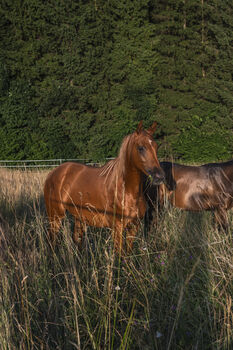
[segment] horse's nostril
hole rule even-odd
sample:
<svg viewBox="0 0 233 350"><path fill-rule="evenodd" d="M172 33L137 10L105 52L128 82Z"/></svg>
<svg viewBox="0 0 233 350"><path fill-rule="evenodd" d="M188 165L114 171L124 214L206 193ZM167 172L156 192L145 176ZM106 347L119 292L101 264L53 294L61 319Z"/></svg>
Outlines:
<svg viewBox="0 0 233 350"><path fill-rule="evenodd" d="M160 175L159 173L157 177L162 180L163 180L164 182L165 178L164 174L161 173Z"/></svg>
<svg viewBox="0 0 233 350"><path fill-rule="evenodd" d="M165 174L163 170L161 168L158 173L158 177L163 180L165 180Z"/></svg>
<svg viewBox="0 0 233 350"><path fill-rule="evenodd" d="M149 169L148 168L147 173L151 179L153 183L157 185L158 184L162 184L165 180L165 176L163 172L164 171L162 171L158 168L152 168L154 169Z"/></svg>

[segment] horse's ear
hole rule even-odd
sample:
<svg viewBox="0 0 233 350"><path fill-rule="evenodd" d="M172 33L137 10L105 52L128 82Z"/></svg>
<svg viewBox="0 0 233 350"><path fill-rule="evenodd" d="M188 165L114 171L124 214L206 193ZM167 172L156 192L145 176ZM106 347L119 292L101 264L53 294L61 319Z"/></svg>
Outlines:
<svg viewBox="0 0 233 350"><path fill-rule="evenodd" d="M138 135L142 130L143 128L143 124L142 120L141 120L138 125L136 131Z"/></svg>
<svg viewBox="0 0 233 350"><path fill-rule="evenodd" d="M157 122L155 121L147 131L151 136L153 135L157 127Z"/></svg>

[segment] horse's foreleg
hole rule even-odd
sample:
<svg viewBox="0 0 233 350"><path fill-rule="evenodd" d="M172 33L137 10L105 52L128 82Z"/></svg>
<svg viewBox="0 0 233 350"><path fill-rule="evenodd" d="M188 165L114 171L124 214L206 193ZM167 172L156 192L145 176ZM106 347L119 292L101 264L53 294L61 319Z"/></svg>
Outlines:
<svg viewBox="0 0 233 350"><path fill-rule="evenodd" d="M223 208L218 208L214 210L215 221L217 225L218 229L224 229L222 230L227 231L228 225L228 219L227 210Z"/></svg>
<svg viewBox="0 0 233 350"><path fill-rule="evenodd" d="M144 220L144 230L146 237L151 230L153 226L157 224L157 222L154 222L154 218L155 214L154 212L155 210L154 206L150 205L147 209L145 213Z"/></svg>
<svg viewBox="0 0 233 350"><path fill-rule="evenodd" d="M113 233L114 247L117 253L120 253L118 254L122 255L123 241L123 228L121 224L118 225L117 224L113 230Z"/></svg>
<svg viewBox="0 0 233 350"><path fill-rule="evenodd" d="M129 224L126 229L126 247L127 253L129 253L131 252L133 247L133 243L135 239L136 234L139 228L139 222L137 222L133 224Z"/></svg>

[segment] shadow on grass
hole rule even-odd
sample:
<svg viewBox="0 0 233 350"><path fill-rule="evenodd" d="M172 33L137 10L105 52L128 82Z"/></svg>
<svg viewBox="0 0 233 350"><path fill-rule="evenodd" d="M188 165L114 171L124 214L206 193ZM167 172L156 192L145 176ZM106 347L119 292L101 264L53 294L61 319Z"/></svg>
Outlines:
<svg viewBox="0 0 233 350"><path fill-rule="evenodd" d="M158 262L163 266L160 273L159 288L162 296L158 297L158 290L150 294L150 300L160 299L160 313L164 318L158 317L158 305L154 304L151 311L158 319L155 330L160 325L161 338L157 339L154 348L163 349L206 349L231 349L231 333L225 325L227 316L230 324L232 324L232 315L229 309L231 302L230 296L232 291L230 282L232 278L231 274L225 277L226 270L231 260L224 262L225 256L221 251L224 247L224 239L228 243L229 236L224 236L224 232L219 233L215 230L211 222L210 213L206 212L193 213L189 212L182 212L174 209L166 213L171 218L159 224L165 227L160 227L156 232L161 237L157 237L157 246L160 250ZM224 286L225 301L218 300L219 287L215 280L217 277ZM219 263L217 259L223 260L221 269L214 271L213 262ZM172 230L168 230L167 224L170 221L177 225ZM173 222L174 212L177 219ZM231 251L227 246L229 257ZM213 288L217 290L213 295ZM167 239L167 245L164 244Z"/></svg>
<svg viewBox="0 0 233 350"><path fill-rule="evenodd" d="M177 246L176 258L176 262L171 263L171 267L170 276L176 275L177 297L177 301L173 308L174 314L174 322L169 332L169 341L167 345L167 349L172 349L175 345L182 349L212 349L212 336L211 317L209 313L211 308L209 298L209 278L207 256L208 258L208 237L206 236L208 219L205 212L196 213L186 212L182 214L186 217L180 231L180 235L176 238L179 242Z"/></svg>
<svg viewBox="0 0 233 350"><path fill-rule="evenodd" d="M1 349L23 349L27 348L40 349L75 349L69 342L72 338L72 333L69 328L69 321L66 325L66 313L69 303L66 299L65 286L67 282L65 276L70 264L67 258L67 267L64 263L64 243L62 247L52 250L47 240L47 222L43 195L31 200L22 195L13 206L2 205L1 209L4 214L4 221L1 227L1 237L0 262L1 269L0 290L0 300L3 306L3 312L0 316L0 337Z"/></svg>

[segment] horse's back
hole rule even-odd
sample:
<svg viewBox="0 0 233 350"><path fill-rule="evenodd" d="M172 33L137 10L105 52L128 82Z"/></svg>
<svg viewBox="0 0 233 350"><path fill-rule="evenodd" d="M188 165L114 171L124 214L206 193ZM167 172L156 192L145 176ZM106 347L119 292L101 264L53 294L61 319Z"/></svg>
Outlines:
<svg viewBox="0 0 233 350"><path fill-rule="evenodd" d="M179 190L179 187L185 187L193 185L194 183L206 181L208 177L204 169L201 169L201 167L195 166L184 165L175 163L167 162L160 162L161 166L165 173L166 183L167 188L171 191L178 190Z"/></svg>
<svg viewBox="0 0 233 350"><path fill-rule="evenodd" d="M163 193L167 195L169 200L173 206L183 209L188 210L200 210L200 204L199 199L200 191L206 192L210 190L211 186L209 179L208 172L203 168L198 166L177 164L178 163L165 162L161 162L161 166L165 172L166 182L166 189Z"/></svg>
<svg viewBox="0 0 233 350"><path fill-rule="evenodd" d="M78 163L66 162L53 169L48 175L45 181L44 191L45 190L46 191L49 187L58 185L58 188L64 178L73 174L80 172L85 165Z"/></svg>

